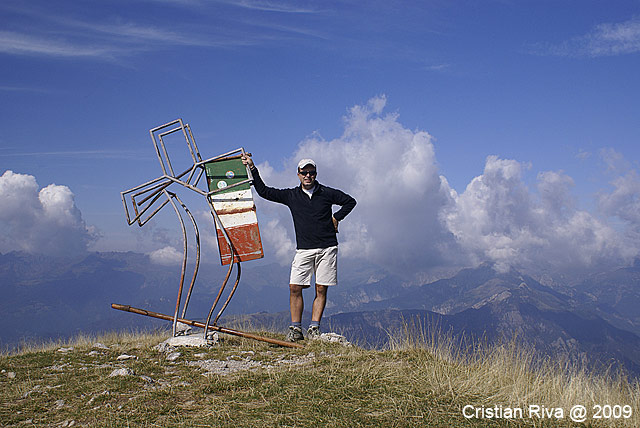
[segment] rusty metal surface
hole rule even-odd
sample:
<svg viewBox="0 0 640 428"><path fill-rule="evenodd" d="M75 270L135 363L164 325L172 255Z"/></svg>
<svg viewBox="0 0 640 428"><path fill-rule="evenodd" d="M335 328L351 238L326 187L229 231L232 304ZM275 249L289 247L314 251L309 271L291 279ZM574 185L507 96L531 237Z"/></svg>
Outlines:
<svg viewBox="0 0 640 428"><path fill-rule="evenodd" d="M161 176L122 192L121 196L127 222L142 227L167 205L171 204L179 221L183 238L183 258L173 321L173 334L176 335L176 326L179 319L184 319L196 279L200 263L201 249L199 229L195 219L188 208L177 195L178 189L187 189L204 197L212 215L218 241L221 264L230 266L209 312L206 323L201 323L206 337L207 330L214 327L233 296L240 281L240 262L263 257L263 253L253 198L250 187L253 178L250 169L241 164L240 158L246 152L240 148L203 160L190 127L180 118L149 130L162 171ZM185 140L193 165L176 175L164 138L180 132ZM189 217L195 236L196 257L195 266L181 313L182 318L178 318L184 287L188 254L188 240L186 227L182 215L183 211ZM224 292L234 266L237 265L237 276L233 286L211 325L210 321ZM203 175L207 177L204 190L198 186Z"/></svg>
<svg viewBox="0 0 640 428"><path fill-rule="evenodd" d="M226 230L229 235L230 239L234 242L237 255L239 261L247 261L262 258L264 254L261 243L258 224L255 223L236 227L227 227ZM224 237L221 230L217 230L217 235L219 248L223 249L221 256L221 263L224 265L231 263L231 253L224 246Z"/></svg>
<svg viewBox="0 0 640 428"><path fill-rule="evenodd" d="M216 208L216 212L217 211L219 215L225 215L238 214L250 212L256 212L256 209L255 204L254 206L243 208Z"/></svg>
<svg viewBox="0 0 640 428"><path fill-rule="evenodd" d="M240 261L246 261L264 257L255 205L249 184L242 184L248 175L248 168L243 165L239 156L227 156L205 164L205 168L208 186L210 191L220 190L218 194L210 197L213 208L219 217L222 228L216 222L217 237L221 263L225 265L234 262L230 248L224 245L225 237L221 230L225 229L229 238L233 242L234 256Z"/></svg>
<svg viewBox="0 0 640 428"><path fill-rule="evenodd" d="M166 194L179 220L181 227L183 235L183 261L181 267L181 275L178 289L178 293L174 315L173 322L172 331L174 337L176 334L177 320L180 304L183 288L186 270L187 258L188 252L187 239L186 228L180 212L177 207L174 201L174 195L170 195L166 190L162 191Z"/></svg>

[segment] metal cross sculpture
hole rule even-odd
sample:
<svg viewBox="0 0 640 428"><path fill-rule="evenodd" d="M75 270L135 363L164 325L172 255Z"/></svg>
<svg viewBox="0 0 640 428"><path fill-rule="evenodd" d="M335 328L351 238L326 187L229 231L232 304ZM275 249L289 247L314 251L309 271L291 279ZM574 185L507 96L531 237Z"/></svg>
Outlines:
<svg viewBox="0 0 640 428"><path fill-rule="evenodd" d="M238 286L241 274L240 262L264 257L258 226L255 206L250 187L253 179L250 170L242 163L241 158L245 151L241 148L203 160L189 126L179 119L149 130L163 174L155 179L122 192L121 196L128 224L142 227L164 207L170 203L181 225L183 240L183 259L174 316L170 316L125 305L111 304L112 308L162 319L173 322L172 334L176 337L178 322L204 329L204 339L210 330L263 341L283 346L298 347L302 345L260 336L223 327L217 325L219 318L228 305ZM199 229L194 216L174 191L169 189L173 187L190 189L205 198L211 212L216 230L221 264L230 266L204 323L185 319L186 312L196 279L200 263L201 251ZM174 170L164 141L166 137L175 133L183 133L193 163L191 167L177 174ZM179 206L191 221L195 234L196 256L195 265L181 313L180 308L185 280L188 251L187 230ZM232 273L234 265L238 267L234 285L211 323L211 319ZM206 175L206 191L198 187L202 175Z"/></svg>

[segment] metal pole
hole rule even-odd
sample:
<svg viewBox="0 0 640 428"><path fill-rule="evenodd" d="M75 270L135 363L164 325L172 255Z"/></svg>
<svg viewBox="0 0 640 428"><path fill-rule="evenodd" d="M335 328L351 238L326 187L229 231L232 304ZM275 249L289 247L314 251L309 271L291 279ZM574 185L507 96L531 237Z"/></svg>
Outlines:
<svg viewBox="0 0 640 428"><path fill-rule="evenodd" d="M214 220L219 226L228 245L230 250L230 256L231 258L228 271L224 281L212 306L209 313L205 324L204 335L205 339L212 315L218 303L223 291L226 286L235 262L235 250L226 230L219 217L209 197L207 198ZM238 276L235 287L239 281L240 271L240 264L238 260Z"/></svg>
<svg viewBox="0 0 640 428"><path fill-rule="evenodd" d="M194 147L196 156L198 161L202 161L202 158L199 152L195 139L193 135L189 124L185 124L185 126L188 131L192 143Z"/></svg>
<svg viewBox="0 0 640 428"><path fill-rule="evenodd" d="M192 278L185 301L182 311L182 318L186 317L186 312L190 299L199 268L201 251L200 253L200 243L199 230L196 222L193 216L190 211L187 207L180 199L176 194L175 196L176 200L180 203L184 211L186 212L190 219L194 228L195 233L196 249L196 259L195 266Z"/></svg>
<svg viewBox="0 0 640 428"><path fill-rule="evenodd" d="M217 325L217 323L219 319L223 312L226 308L234 294L238 286L240 280L241 272L241 266L239 262L237 262L237 277L235 283L226 300L214 320L213 325Z"/></svg>
<svg viewBox="0 0 640 428"><path fill-rule="evenodd" d="M296 348L304 348L304 346L298 343L284 341L265 337L227 328L218 326L209 326L210 329L223 333L251 339L265 342L285 347ZM112 303L111 307L115 309L161 319L168 321L172 321L173 317L159 313L129 306L127 305L123 305ZM178 318L178 321L185 324L201 328L205 328L205 324L200 322L190 320L182 318Z"/></svg>
<svg viewBox="0 0 640 428"><path fill-rule="evenodd" d="M178 314L184 282L187 260L187 238L185 225L181 215L175 203L172 198L176 195L171 194L165 190L163 191L171 203L180 222L183 234L183 260L182 264L181 275L176 303L176 306L173 319L173 327L172 329L174 338L176 335L176 330L177 324Z"/></svg>
<svg viewBox="0 0 640 428"><path fill-rule="evenodd" d="M210 321L213 313L219 301L224 289L225 288L233 268L234 264L234 255L232 251L231 256L232 258L225 278L222 284L215 300L211 308L207 317L204 329L204 334L205 340L208 329L210 325Z"/></svg>

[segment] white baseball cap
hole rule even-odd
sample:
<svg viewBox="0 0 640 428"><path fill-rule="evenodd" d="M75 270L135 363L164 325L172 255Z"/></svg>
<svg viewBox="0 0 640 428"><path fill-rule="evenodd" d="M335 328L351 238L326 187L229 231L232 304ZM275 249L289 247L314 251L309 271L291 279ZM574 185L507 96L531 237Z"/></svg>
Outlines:
<svg viewBox="0 0 640 428"><path fill-rule="evenodd" d="M308 159L303 159L299 161L297 169L299 170L303 168L308 165L312 165L315 169L316 167L317 169L316 164L312 159L310 159L306 158Z"/></svg>

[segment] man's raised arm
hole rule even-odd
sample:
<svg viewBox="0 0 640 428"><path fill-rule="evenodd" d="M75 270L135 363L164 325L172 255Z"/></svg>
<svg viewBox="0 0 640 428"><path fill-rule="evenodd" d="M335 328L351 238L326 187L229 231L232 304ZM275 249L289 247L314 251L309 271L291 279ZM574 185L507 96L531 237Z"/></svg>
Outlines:
<svg viewBox="0 0 640 428"><path fill-rule="evenodd" d="M251 154L247 153L242 155L241 159L244 164L250 168L253 178L253 185L258 195L265 199L275 202L286 204L288 192L283 189L278 189L266 186L260 176L259 172L252 159Z"/></svg>

